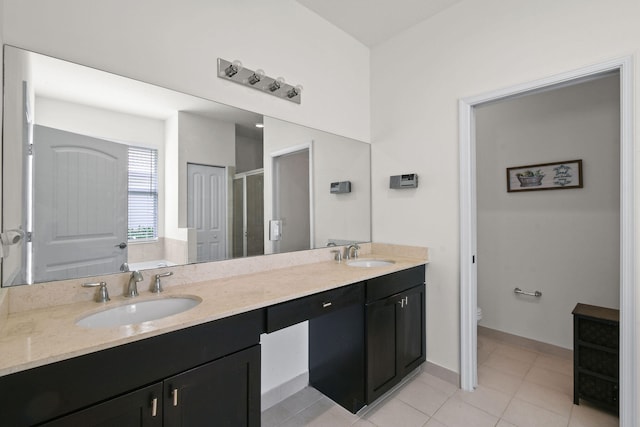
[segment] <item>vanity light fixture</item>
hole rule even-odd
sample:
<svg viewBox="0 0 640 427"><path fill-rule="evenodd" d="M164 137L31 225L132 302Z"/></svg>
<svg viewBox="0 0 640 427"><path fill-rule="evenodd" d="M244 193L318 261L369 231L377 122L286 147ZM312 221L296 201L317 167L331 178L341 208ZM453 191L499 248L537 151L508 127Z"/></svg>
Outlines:
<svg viewBox="0 0 640 427"><path fill-rule="evenodd" d="M255 127L260 128L264 128L264 124L262 123L257 123L256 122Z"/></svg>
<svg viewBox="0 0 640 427"><path fill-rule="evenodd" d="M218 57L218 77L230 81L240 84L246 87L252 88L295 103L300 104L301 100L302 85L295 86L285 83L284 77L273 78L266 75L264 71L260 69L254 70L244 68L241 62L237 60L231 62Z"/></svg>

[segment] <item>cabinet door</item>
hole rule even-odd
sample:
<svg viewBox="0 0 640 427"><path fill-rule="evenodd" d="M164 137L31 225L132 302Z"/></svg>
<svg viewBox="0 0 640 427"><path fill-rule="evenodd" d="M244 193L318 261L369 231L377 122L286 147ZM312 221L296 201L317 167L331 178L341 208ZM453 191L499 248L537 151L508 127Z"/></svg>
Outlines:
<svg viewBox="0 0 640 427"><path fill-rule="evenodd" d="M256 345L248 349L233 354L164 380L164 427L181 427L214 426L219 427L260 426L260 346Z"/></svg>
<svg viewBox="0 0 640 427"><path fill-rule="evenodd" d="M398 382L399 378L398 366L398 321L403 295L399 294L366 305L367 353L367 403L371 403Z"/></svg>
<svg viewBox="0 0 640 427"><path fill-rule="evenodd" d="M425 331L426 326L425 321L425 286L422 285L411 289L403 293L404 302L399 310L400 318L398 322L399 347L398 352L398 358L400 374L403 377L417 367L426 360Z"/></svg>
<svg viewBox="0 0 640 427"><path fill-rule="evenodd" d="M162 427L162 384L158 383L90 407L42 425L49 427L76 427L80 426L87 427Z"/></svg>
<svg viewBox="0 0 640 427"><path fill-rule="evenodd" d="M367 403L371 403L398 383L410 372L426 360L425 343L425 285L420 285L406 291L366 305L367 333Z"/></svg>

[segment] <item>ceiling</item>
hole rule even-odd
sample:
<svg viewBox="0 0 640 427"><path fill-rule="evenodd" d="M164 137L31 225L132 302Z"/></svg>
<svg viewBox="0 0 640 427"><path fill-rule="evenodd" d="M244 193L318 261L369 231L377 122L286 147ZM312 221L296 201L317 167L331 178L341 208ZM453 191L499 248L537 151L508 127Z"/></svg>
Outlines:
<svg viewBox="0 0 640 427"><path fill-rule="evenodd" d="M462 0L296 0L301 4L349 34L367 46L372 47L389 39L401 32L457 3Z"/></svg>

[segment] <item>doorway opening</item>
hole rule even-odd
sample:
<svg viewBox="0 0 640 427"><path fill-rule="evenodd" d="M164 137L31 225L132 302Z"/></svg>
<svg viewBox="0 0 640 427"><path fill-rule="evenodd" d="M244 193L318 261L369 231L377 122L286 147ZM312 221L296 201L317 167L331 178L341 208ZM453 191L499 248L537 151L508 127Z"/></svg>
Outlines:
<svg viewBox="0 0 640 427"><path fill-rule="evenodd" d="M272 158L273 184L273 218L270 222L270 237L273 253L279 253L311 249L315 240L313 223L313 182L312 178L313 158L312 144L304 144L270 154Z"/></svg>
<svg viewBox="0 0 640 427"><path fill-rule="evenodd" d="M637 388L636 357L636 311L634 255L635 251L634 234L633 201L634 154L632 134L632 75L630 58L624 58L521 85L461 100L459 104L460 122L460 224L461 324L461 388L470 391L477 385L477 330L476 326L478 265L476 261L478 220L477 201L477 165L475 106L524 95L537 91L543 91L601 76L606 73L618 72L620 76L620 154L619 158L620 184L620 271L620 417L621 425L632 425L636 417Z"/></svg>

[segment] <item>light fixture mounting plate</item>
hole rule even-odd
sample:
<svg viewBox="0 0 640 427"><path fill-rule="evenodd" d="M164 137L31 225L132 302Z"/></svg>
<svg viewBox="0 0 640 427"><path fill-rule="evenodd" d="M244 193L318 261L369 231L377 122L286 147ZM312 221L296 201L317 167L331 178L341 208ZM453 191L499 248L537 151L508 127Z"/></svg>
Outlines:
<svg viewBox="0 0 640 427"><path fill-rule="evenodd" d="M279 89L271 92L270 87L276 79L266 75L254 84L249 83L256 79L251 77L255 75L255 71L247 68L242 68L236 73L229 77L225 71L233 62L218 58L217 63L218 67L217 73L218 77L262 92L297 104L301 104L301 93L293 86L285 82L281 84ZM295 96L289 97L288 95L293 89Z"/></svg>

